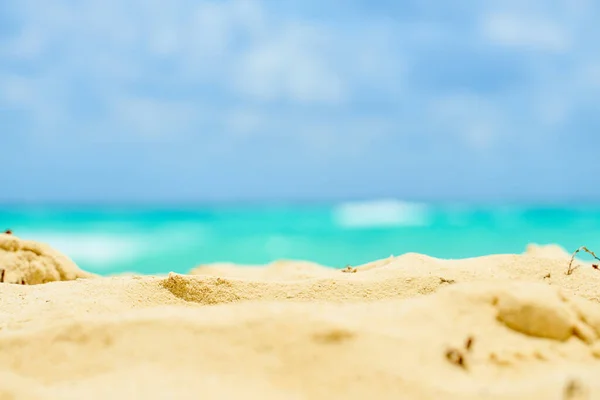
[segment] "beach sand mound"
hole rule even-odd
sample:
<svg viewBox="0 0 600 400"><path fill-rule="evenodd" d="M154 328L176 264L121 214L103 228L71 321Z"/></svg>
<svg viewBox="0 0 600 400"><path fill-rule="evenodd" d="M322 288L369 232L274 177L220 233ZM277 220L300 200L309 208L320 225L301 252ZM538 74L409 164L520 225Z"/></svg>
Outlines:
<svg viewBox="0 0 600 400"><path fill-rule="evenodd" d="M45 244L21 239L11 234L0 233L0 275L3 282L35 285L55 281L65 281L93 277L94 275L81 270L74 262L65 255Z"/></svg>
<svg viewBox="0 0 600 400"><path fill-rule="evenodd" d="M3 316L22 320L19 327L0 333L0 398L89 399L118 398L162 399L166 398L323 399L337 398L420 399L548 399L577 398L578 393L595 398L600 395L600 383L596 378L600 370L600 305L565 293L561 289L541 283L516 282L455 284L430 295L404 300L386 300L355 303L254 301L205 307L182 302L174 296L166 306L160 303L170 296L154 278L122 279L78 281L59 287L49 283L29 302L36 302L42 292L53 291L55 298L76 292L74 285L86 287L88 293L99 295L103 286L110 292L108 303L87 301L77 314L64 318L55 307L52 320L46 317L36 320L33 306L26 315ZM140 297L131 294L153 294L144 307L138 304ZM128 295L114 291L120 284ZM31 289L18 286L11 292Z"/></svg>
<svg viewBox="0 0 600 400"><path fill-rule="evenodd" d="M572 254L568 253L565 249L560 246L553 244L543 245L533 244L529 244L526 249L525 254L533 256L567 260L571 258Z"/></svg>
<svg viewBox="0 0 600 400"><path fill-rule="evenodd" d="M394 298L401 299L430 294L441 288L455 283L501 281L510 282L514 281L541 282L561 287L573 294L592 300L599 301L600 271L592 268L591 264L576 260L574 264L576 268L572 275L567 275L570 257L562 257L559 247L543 247L532 250L530 246L524 255L494 255L465 259L447 260L414 253L379 260L347 269L334 269L307 262L283 260L263 266L238 266L226 263L201 266L191 271L191 275L171 274L163 281L164 287L184 300L206 305L251 300L271 300L330 301L339 302L390 299Z"/></svg>
<svg viewBox="0 0 600 400"><path fill-rule="evenodd" d="M230 263L216 263L200 265L190 271L189 275L200 275L226 277L243 277L254 278L258 277L266 279L281 280L292 280L308 278L321 275L332 275L336 272L332 268L307 261L291 260L277 260L273 262L265 265L242 265Z"/></svg>
<svg viewBox="0 0 600 400"><path fill-rule="evenodd" d="M600 285L600 272L584 264L566 276L568 259L526 255L497 255L459 260L442 260L418 254L404 254L356 267L355 274L285 261L269 272L257 268L246 270L225 264L228 274L219 274L218 269L198 275L126 276L58 282L32 286L0 284L0 399L206 398L281 399L481 399L600 399L600 305L595 292Z"/></svg>

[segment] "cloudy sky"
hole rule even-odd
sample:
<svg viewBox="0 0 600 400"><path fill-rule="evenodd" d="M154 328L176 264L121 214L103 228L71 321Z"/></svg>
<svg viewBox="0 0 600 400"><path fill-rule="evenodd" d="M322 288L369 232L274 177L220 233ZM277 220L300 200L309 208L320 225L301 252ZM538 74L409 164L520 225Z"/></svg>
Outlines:
<svg viewBox="0 0 600 400"><path fill-rule="evenodd" d="M4 167L0 176L0 201L155 202L334 199L396 196L409 199L536 200L600 199L600 87L600 4L591 0L532 1L352 0L233 0L215 1L99 0L77 1L4 0L0 4L0 154Z"/></svg>

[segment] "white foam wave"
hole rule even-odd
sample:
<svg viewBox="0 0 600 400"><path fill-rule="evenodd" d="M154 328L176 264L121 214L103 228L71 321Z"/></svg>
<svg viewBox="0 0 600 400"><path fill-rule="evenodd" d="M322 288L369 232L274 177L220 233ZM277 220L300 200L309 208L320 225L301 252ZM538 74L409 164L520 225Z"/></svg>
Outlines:
<svg viewBox="0 0 600 400"><path fill-rule="evenodd" d="M27 238L45 243L55 248L80 264L88 266L100 267L117 262L125 262L133 260L137 257L144 251L144 241L140 238L134 238L123 235L111 235L95 233L77 233L73 232L55 233L34 232L22 236Z"/></svg>
<svg viewBox="0 0 600 400"><path fill-rule="evenodd" d="M349 202L338 205L334 210L334 219L338 225L347 228L385 227L398 226L425 226L429 225L430 215L428 206L426 204L401 201L392 199L377 200L361 202Z"/></svg>

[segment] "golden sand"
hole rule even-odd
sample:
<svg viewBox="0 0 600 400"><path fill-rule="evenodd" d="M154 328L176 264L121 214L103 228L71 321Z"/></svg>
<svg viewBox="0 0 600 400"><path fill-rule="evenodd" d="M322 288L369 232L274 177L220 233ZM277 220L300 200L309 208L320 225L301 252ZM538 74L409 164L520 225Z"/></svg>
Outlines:
<svg viewBox="0 0 600 400"><path fill-rule="evenodd" d="M54 282L36 285L0 284L0 399L323 399L600 399L600 309L598 294L600 272L584 262L570 275L565 275L570 255L558 247L530 246L523 255L498 255L458 260L443 260L417 254L405 254L350 268L345 272L306 262L284 260L260 267L217 264L198 266L189 275L92 277L46 247L30 256L31 246L4 245L14 239L0 239L0 263L15 282L26 275L28 283ZM32 271L48 271L36 278Z"/></svg>
<svg viewBox="0 0 600 400"><path fill-rule="evenodd" d="M81 270L70 258L45 244L27 240L23 240L11 234L0 233L0 282L24 284L38 284L56 281L62 281L93 277L94 275Z"/></svg>

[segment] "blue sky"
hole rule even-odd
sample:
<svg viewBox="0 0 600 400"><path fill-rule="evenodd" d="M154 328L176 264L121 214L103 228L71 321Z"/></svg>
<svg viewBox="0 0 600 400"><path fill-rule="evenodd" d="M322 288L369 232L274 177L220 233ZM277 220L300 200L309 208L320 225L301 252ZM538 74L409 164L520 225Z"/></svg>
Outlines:
<svg viewBox="0 0 600 400"><path fill-rule="evenodd" d="M600 173L600 112L600 24L600 3L589 0L488 2L484 1L300 0L163 1L59 0L49 3L32 0L7 0L0 2L0 155L5 167L0 177L0 201L81 202L169 202L278 199L291 200L397 196L410 199L533 200L600 199L596 178Z"/></svg>

